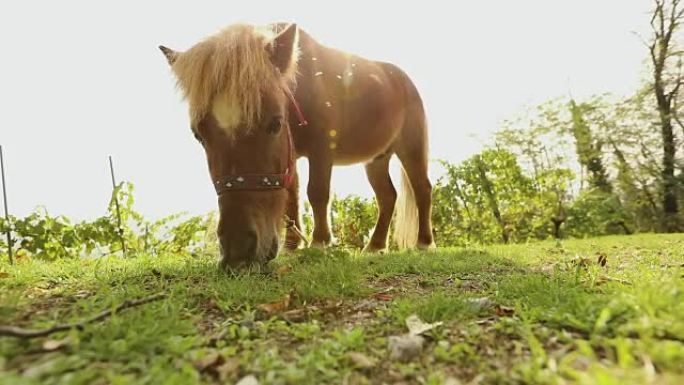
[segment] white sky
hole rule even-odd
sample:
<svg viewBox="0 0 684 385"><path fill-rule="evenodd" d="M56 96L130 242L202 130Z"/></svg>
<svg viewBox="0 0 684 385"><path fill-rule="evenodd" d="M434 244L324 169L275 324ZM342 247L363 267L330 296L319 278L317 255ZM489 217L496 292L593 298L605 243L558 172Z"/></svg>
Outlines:
<svg viewBox="0 0 684 385"><path fill-rule="evenodd" d="M572 92L576 98L604 92L627 93L636 88L647 52L632 31L647 32L650 0L570 0L426 1L415 2L383 1L139 1L121 0L112 2L3 0L0 6L0 141L5 153L11 214L24 215L38 205L45 205L52 213L87 219L103 214L110 194L107 154L114 155L117 177L136 184L136 207L151 218L182 211L200 214L217 207L203 153L189 132L187 110L164 58L157 48L158 43L182 50L224 26L239 21L259 22L294 21L322 42L367 57L393 62L408 71L422 93L430 120L431 157L459 161L477 152L502 119L513 117L526 107ZM332 188L339 194L355 193L371 196L361 165L335 169Z"/></svg>

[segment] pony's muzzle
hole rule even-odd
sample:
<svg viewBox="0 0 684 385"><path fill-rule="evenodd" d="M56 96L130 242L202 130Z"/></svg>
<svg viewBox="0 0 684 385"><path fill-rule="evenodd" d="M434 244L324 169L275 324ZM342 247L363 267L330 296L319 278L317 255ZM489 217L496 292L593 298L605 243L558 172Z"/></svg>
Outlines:
<svg viewBox="0 0 684 385"><path fill-rule="evenodd" d="M219 235L219 239L221 255L221 267L234 269L243 267L256 262L257 253L258 237L257 232L253 230L244 230L228 235Z"/></svg>

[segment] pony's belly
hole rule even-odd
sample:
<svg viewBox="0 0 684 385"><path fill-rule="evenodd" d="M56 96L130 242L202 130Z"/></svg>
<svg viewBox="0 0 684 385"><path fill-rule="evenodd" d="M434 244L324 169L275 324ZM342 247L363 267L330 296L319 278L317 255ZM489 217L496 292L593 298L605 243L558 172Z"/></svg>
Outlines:
<svg viewBox="0 0 684 385"><path fill-rule="evenodd" d="M365 155L359 154L336 154L333 160L334 165L338 165L343 166L356 164L361 163L365 163L375 157L375 154L370 155L366 154Z"/></svg>
<svg viewBox="0 0 684 385"><path fill-rule="evenodd" d="M365 163L373 159L379 155L386 152L391 149L391 145L394 139L395 130L388 130L382 135L371 139L370 136L363 137L353 140L345 138L338 143L332 151L332 157L334 165L350 165L358 163Z"/></svg>

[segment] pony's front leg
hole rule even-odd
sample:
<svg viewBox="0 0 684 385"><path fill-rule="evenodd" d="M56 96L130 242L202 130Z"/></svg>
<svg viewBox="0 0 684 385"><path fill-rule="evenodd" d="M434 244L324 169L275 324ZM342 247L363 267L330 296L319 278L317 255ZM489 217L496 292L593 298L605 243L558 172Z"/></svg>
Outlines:
<svg viewBox="0 0 684 385"><path fill-rule="evenodd" d="M294 225L300 232L302 230L299 212L299 179L297 170L295 168L294 172L292 185L288 189L288 203L286 209L287 218L294 221ZM302 244L302 239L292 227L289 227L286 232L286 237L284 246L288 250L295 250Z"/></svg>
<svg viewBox="0 0 684 385"><path fill-rule="evenodd" d="M332 239L328 221L328 207L330 195L330 182L332 166L332 162L326 160L309 158L309 179L307 191L310 204L311 204L314 218L314 229L312 238L311 247L324 247L330 244Z"/></svg>

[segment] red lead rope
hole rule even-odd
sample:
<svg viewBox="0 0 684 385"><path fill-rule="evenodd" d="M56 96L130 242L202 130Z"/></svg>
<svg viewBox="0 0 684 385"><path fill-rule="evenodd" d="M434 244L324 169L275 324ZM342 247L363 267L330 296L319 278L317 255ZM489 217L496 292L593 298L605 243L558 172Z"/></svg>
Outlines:
<svg viewBox="0 0 684 385"><path fill-rule="evenodd" d="M284 182L285 188L291 187L294 181L294 176L295 164L294 145L291 130L288 130L288 144L289 148L288 161L288 167L284 176ZM308 122L304 116L294 96L289 88L285 88L285 92L288 98L295 110L299 122L298 126L304 126L308 125Z"/></svg>
<svg viewBox="0 0 684 385"><path fill-rule="evenodd" d="M294 96L289 88L285 88L285 92L293 106L295 110L299 122L298 126L304 126L308 125L308 123L303 114Z"/></svg>

